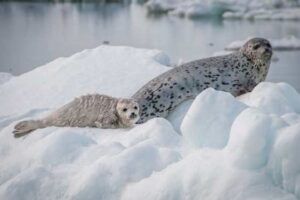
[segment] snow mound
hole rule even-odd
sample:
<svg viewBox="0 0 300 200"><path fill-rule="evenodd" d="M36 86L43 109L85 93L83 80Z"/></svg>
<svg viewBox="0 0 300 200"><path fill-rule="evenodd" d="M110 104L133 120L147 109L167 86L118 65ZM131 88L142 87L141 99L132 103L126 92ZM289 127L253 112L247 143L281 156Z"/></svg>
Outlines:
<svg viewBox="0 0 300 200"><path fill-rule="evenodd" d="M274 118L256 109L248 108L241 113L235 120L231 128L230 139L226 148L227 153L234 164L240 168L245 169L258 169L266 165L270 152L271 145L276 135L276 131L280 128L286 126L286 123L281 119Z"/></svg>
<svg viewBox="0 0 300 200"><path fill-rule="evenodd" d="M13 76L12 75L8 73L0 72L0 85L10 80Z"/></svg>
<svg viewBox="0 0 300 200"><path fill-rule="evenodd" d="M126 97L130 96L140 87L154 77L170 68L164 66L169 64L169 57L157 50L144 50L125 47L101 46L95 49L83 51L67 58L61 58L49 63L21 76L15 78L11 81L0 88L0 104L1 106L0 115L8 115L22 111L28 111L32 109L57 107L73 99L74 97L90 93L103 93L109 95ZM16 99L18 103L12 104ZM117 88L113 90L110 88Z"/></svg>
<svg viewBox="0 0 300 200"><path fill-rule="evenodd" d="M297 50L300 50L300 39L294 36L290 36L288 37L287 37L279 39L269 39L272 45L272 48L277 51ZM250 39L252 38L250 36L248 39L242 40L234 41L225 47L225 50L228 51L235 51L241 48L243 44ZM300 9L299 12L300 14Z"/></svg>
<svg viewBox="0 0 300 200"><path fill-rule="evenodd" d="M224 92L219 92L215 90L210 88L202 92L194 101L189 110L185 116L181 125L181 131L184 137L185 137L189 140L191 144L200 147L223 148L227 143L231 126L234 120L241 111L247 107L236 100L233 96L228 93Z"/></svg>
<svg viewBox="0 0 300 200"><path fill-rule="evenodd" d="M266 113L280 115L296 112L296 113L300 113L300 97L296 90L292 87L285 83L281 83L275 84L264 82L266 83L262 83L255 87L253 91L241 97L241 101L250 106L258 108Z"/></svg>
<svg viewBox="0 0 300 200"><path fill-rule="evenodd" d="M12 78L0 87L0 199L12 200L59 199L100 199L111 200L120 199L124 200L131 199L185 199L286 200L300 200L300 159L299 155L300 137L300 94L286 83L261 83L252 92L236 98L229 94L209 88L198 95L196 99L185 102L172 112L168 119L156 118L128 129L66 128L51 127L37 130L25 137L16 139L12 136L13 127L20 120L36 118L45 115L53 109L45 109L59 106L75 96L87 93L106 93L117 96L129 96L151 78L167 70L168 57L160 51L124 47L102 46L95 49L84 51L68 58L61 58L28 73Z"/></svg>
<svg viewBox="0 0 300 200"><path fill-rule="evenodd" d="M269 161L268 168L273 179L276 184L281 186L285 190L296 195L299 200L300 196L300 190L299 186L300 174L299 175L300 168L300 164L299 155L295 152L299 148L300 142L299 128L300 128L299 123L298 123L291 126L284 128L278 132L277 140L276 141Z"/></svg>

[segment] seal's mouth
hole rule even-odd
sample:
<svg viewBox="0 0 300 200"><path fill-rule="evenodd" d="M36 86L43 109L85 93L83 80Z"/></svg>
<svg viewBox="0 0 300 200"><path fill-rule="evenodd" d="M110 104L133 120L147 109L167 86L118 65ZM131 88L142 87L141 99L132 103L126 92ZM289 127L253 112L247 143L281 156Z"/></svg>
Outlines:
<svg viewBox="0 0 300 200"><path fill-rule="evenodd" d="M133 113L131 113L129 117L131 119L135 119L137 116L137 114Z"/></svg>
<svg viewBox="0 0 300 200"><path fill-rule="evenodd" d="M272 50L269 48L265 48L264 53L263 54L267 56L272 56Z"/></svg>
<svg viewBox="0 0 300 200"><path fill-rule="evenodd" d="M139 115L135 114L131 116L130 117L129 121L130 119L130 123L134 124L138 122L137 121L140 119Z"/></svg>

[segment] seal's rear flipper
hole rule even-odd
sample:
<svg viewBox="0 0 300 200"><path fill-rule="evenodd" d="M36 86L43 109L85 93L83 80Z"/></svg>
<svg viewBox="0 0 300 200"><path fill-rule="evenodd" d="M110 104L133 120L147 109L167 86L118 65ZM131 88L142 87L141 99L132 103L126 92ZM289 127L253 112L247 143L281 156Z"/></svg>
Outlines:
<svg viewBox="0 0 300 200"><path fill-rule="evenodd" d="M39 128L43 128L43 123L39 120L29 120L27 121L22 121L15 125L15 130L13 131L14 137L18 138L19 137L23 136Z"/></svg>
<svg viewBox="0 0 300 200"><path fill-rule="evenodd" d="M13 133L15 138L18 138L26 135L33 131L34 130L24 131L18 130L14 130Z"/></svg>

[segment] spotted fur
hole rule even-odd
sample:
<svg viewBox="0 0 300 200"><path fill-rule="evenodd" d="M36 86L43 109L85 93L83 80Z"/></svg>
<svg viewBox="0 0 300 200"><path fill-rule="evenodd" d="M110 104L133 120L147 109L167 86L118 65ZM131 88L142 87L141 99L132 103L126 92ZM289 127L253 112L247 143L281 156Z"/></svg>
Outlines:
<svg viewBox="0 0 300 200"><path fill-rule="evenodd" d="M154 117L167 117L170 112L171 111L182 102L190 98L194 98L205 89L209 87L228 92L236 96L243 94L250 91L260 82L265 80L269 67L272 54L272 48L270 43L268 40L261 38L253 38L244 44L240 50L229 55L214 57L193 61L172 69L151 80L132 96L140 105L140 119L137 123L142 123Z"/></svg>

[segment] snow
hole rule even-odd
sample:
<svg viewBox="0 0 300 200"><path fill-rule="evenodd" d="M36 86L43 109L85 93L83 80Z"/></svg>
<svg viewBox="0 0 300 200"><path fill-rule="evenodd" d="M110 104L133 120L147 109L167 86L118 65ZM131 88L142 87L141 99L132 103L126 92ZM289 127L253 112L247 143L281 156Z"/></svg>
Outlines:
<svg viewBox="0 0 300 200"><path fill-rule="evenodd" d="M83 51L68 58L60 58L21 76L14 78L14 81L11 81L1 87L0 105L1 105L0 115L11 115L11 114L29 111L33 109L45 109L59 106L73 99L74 97L90 93L103 93L108 95L117 96L129 97L141 86L157 75L169 69L165 65L169 64L169 57L157 50L137 50L133 48L125 47L115 48L111 46L101 46L95 49ZM18 104L12 104L16 99L18 99ZM116 88L114 91L110 88ZM143 66L143 70L139 70Z"/></svg>
<svg viewBox="0 0 300 200"><path fill-rule="evenodd" d="M300 97L297 91L289 85L285 83L271 84L273 83L262 83L254 88L252 92L240 97L243 102L249 106L258 108L266 113L279 115L279 116L293 112L300 113Z"/></svg>
<svg viewBox="0 0 300 200"><path fill-rule="evenodd" d="M299 155L300 137L300 94L287 83L261 83L251 92L235 99L231 94L208 88L194 99L183 103L171 113L168 119L156 118L132 128L115 130L91 128L66 128L51 127L37 130L25 137L16 139L12 135L13 126L19 121L43 116L76 96L88 93L99 93L117 96L130 96L148 80L169 69L169 57L159 50L136 49L131 47L101 46L95 49L86 50L67 58L61 58L20 76L14 77L0 87L0 199L12 200L17 199L103 199L107 200L123 199L208 199L212 200L223 199L248 200L300 200L300 159Z"/></svg>
<svg viewBox="0 0 300 200"><path fill-rule="evenodd" d="M298 1L272 0L268 1L254 0L183 0L150 0L145 4L149 12L158 13L168 13L173 15L177 15L183 17L198 17L217 16L222 17L226 19L257 19L280 20L296 20L300 19L300 15L299 10L300 2Z"/></svg>
<svg viewBox="0 0 300 200"><path fill-rule="evenodd" d="M220 92L210 88L202 92L194 101L184 118L181 125L181 131L183 136L192 144L198 147L202 147L223 148L226 144L228 139L231 126L234 120L237 116L246 106L236 100L233 96L228 93L224 92ZM210 105L214 105L213 107Z"/></svg>
<svg viewBox="0 0 300 200"><path fill-rule="evenodd" d="M12 75L9 73L0 72L0 85L3 84L8 81L12 78Z"/></svg>
<svg viewBox="0 0 300 200"><path fill-rule="evenodd" d="M230 139L226 148L227 154L228 152L231 160L234 164L240 168L245 169L258 169L266 165L270 153L270 149L273 139L276 134L277 129L285 126L287 124L282 120L275 117L274 119L261 111L253 108L247 108L236 118L231 128Z"/></svg>
<svg viewBox="0 0 300 200"><path fill-rule="evenodd" d="M269 39L270 43L271 42L273 50L280 51L285 51L300 50L300 39L294 36L290 36L286 37L278 39ZM239 40L231 42L230 44L225 47L225 50L230 51L235 51L239 49L243 44L251 38L250 36L249 38L248 38L244 40ZM300 11L299 12L300 14Z"/></svg>

